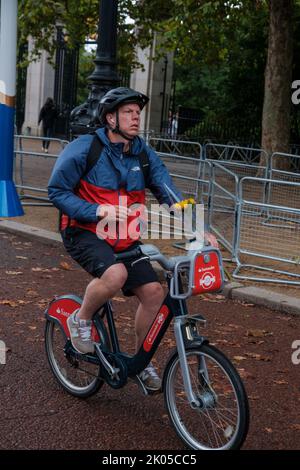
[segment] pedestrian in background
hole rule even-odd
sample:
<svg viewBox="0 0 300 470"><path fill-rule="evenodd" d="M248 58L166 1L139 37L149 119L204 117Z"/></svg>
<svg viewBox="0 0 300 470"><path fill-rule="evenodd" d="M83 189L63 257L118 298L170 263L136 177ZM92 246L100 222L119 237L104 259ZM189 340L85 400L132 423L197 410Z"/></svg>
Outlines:
<svg viewBox="0 0 300 470"><path fill-rule="evenodd" d="M54 133L54 128L55 122L59 114L57 109L52 98L48 97L45 103L41 109L39 114L38 125L42 120L43 132L43 137L49 138L53 137ZM50 142L49 140L43 140L42 149L47 154Z"/></svg>
<svg viewBox="0 0 300 470"><path fill-rule="evenodd" d="M179 112L177 111L174 115L171 122L171 137L172 139L176 139L177 137L178 130L179 116Z"/></svg>

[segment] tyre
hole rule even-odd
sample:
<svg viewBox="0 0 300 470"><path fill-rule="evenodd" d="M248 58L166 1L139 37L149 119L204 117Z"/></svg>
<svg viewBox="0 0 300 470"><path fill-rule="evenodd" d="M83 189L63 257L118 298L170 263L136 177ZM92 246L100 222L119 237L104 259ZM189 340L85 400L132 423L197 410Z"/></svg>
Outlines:
<svg viewBox="0 0 300 470"><path fill-rule="evenodd" d="M222 352L211 346L206 344L201 346L197 346L186 349L186 356L193 392L199 404L193 408L188 401L184 387L178 353L173 354L166 367L163 383L163 388L166 407L171 421L178 435L189 448L197 450L216 450L239 449L245 440L248 431L249 421L249 413L247 396L242 382L235 368Z"/></svg>
<svg viewBox="0 0 300 470"><path fill-rule="evenodd" d="M64 350L67 342L65 334L59 323L47 320L45 330L45 345L47 358L51 369L54 375L60 384L66 391L74 396L81 398L87 398L94 394L103 386L104 382L100 377L100 366L77 358L70 354L65 354ZM104 323L98 315L95 325L101 343L107 347L109 343L107 332Z"/></svg>

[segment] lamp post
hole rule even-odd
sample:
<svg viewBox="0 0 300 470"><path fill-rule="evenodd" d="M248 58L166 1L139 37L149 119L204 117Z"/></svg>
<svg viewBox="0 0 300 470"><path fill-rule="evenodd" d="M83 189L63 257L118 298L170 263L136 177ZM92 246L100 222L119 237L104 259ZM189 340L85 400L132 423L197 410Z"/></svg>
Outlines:
<svg viewBox="0 0 300 470"><path fill-rule="evenodd" d="M100 19L98 26L97 48L95 62L95 69L88 79L90 83L88 87L90 91L86 102L76 108L71 112L70 121L71 132L73 136L93 131L97 126L98 122L97 117L97 111L100 99L109 89L116 87L119 83L119 77L117 71L116 53L117 33L117 22L118 0L101 0L99 9Z"/></svg>
<svg viewBox="0 0 300 470"><path fill-rule="evenodd" d="M16 61L17 39L17 0L1 0L0 5L0 105L0 216L7 217L19 216L24 214L13 180L14 131L15 104L16 84Z"/></svg>

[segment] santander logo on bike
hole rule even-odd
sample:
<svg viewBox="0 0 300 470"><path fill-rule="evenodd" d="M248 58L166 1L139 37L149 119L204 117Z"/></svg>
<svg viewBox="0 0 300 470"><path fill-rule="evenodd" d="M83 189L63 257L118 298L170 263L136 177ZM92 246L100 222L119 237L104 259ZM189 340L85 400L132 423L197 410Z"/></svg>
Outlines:
<svg viewBox="0 0 300 470"><path fill-rule="evenodd" d="M65 316L67 319L70 315L71 314L63 309L64 308L59 307L56 309L56 313L59 315Z"/></svg>
<svg viewBox="0 0 300 470"><path fill-rule="evenodd" d="M167 317L169 313L169 309L167 306L163 305L160 310L148 334L144 342L143 347L146 352L150 351L153 344Z"/></svg>
<svg viewBox="0 0 300 470"><path fill-rule="evenodd" d="M202 277L199 282L200 286L204 289L208 289L213 286L213 285L216 281L216 277L211 273L209 272L207 272L203 274Z"/></svg>

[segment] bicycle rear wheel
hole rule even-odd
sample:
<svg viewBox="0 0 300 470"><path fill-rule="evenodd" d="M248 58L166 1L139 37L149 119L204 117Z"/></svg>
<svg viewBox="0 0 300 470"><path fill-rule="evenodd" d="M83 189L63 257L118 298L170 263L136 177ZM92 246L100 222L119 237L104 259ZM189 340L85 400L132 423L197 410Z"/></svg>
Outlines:
<svg viewBox="0 0 300 470"><path fill-rule="evenodd" d="M65 353L65 348L67 344L67 340L64 331L58 323L47 320L45 330L45 345L47 358L51 369L61 386L69 393L77 397L86 398L96 393L104 383L100 376L100 365L91 363L84 360L84 356L75 358L72 354ZM99 317L95 326L100 339L101 344L108 345L108 338L106 329L102 321Z"/></svg>
<svg viewBox="0 0 300 470"><path fill-rule="evenodd" d="M167 365L164 376L163 386L165 401L170 419L177 433L189 448L197 450L218 450L237 449L241 447L247 435L249 423L249 413L247 396L242 382L235 368L222 352L209 345L202 345L201 347L197 346L186 349L186 355L193 392L199 402L199 406L192 408L187 398L184 387L178 353L177 352L172 356Z"/></svg>

